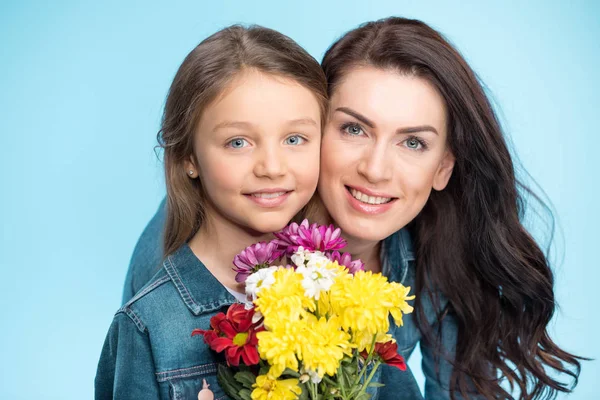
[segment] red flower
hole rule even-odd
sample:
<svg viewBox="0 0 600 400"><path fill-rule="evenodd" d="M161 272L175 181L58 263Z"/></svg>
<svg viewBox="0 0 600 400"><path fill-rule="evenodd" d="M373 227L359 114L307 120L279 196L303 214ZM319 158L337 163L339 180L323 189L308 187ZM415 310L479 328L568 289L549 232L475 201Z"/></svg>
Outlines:
<svg viewBox="0 0 600 400"><path fill-rule="evenodd" d="M404 359L397 351L397 343L391 341L383 343L375 343L375 351L383 363L393 366L405 372L407 367ZM368 356L365 350L361 354L365 358Z"/></svg>
<svg viewBox="0 0 600 400"><path fill-rule="evenodd" d="M252 318L254 314L254 309L246 310L243 304L237 303L230 306L226 314L220 313L211 318L210 323L212 329L208 330L195 329L192 333L192 337L199 334L204 336L204 340L212 349L218 353L224 352L228 365L239 366L241 356L245 365L256 365L259 361L259 357L257 349L258 341L256 333L265 329L263 326L257 327L258 323L252 324Z"/></svg>

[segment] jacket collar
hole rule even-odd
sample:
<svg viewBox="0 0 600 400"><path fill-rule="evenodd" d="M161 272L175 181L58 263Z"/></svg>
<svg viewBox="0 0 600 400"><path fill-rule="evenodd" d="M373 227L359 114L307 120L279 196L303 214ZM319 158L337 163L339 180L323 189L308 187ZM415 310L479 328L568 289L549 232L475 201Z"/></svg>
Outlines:
<svg viewBox="0 0 600 400"><path fill-rule="evenodd" d="M404 227L384 240L381 250L382 273L391 280L399 282L403 282L409 267L409 263L415 261L411 234L408 228Z"/></svg>
<svg viewBox="0 0 600 400"><path fill-rule="evenodd" d="M212 274L196 256L192 251L187 243L180 247L177 251L166 258L163 264L165 269L178 291L182 299L191 312L195 315L218 310L225 306L228 306L236 302L235 298Z"/></svg>

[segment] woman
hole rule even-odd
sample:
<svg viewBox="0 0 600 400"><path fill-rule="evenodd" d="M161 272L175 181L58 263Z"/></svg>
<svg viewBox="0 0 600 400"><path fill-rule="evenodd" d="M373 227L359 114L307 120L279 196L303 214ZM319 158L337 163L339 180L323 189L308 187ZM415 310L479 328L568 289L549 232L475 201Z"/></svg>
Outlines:
<svg viewBox="0 0 600 400"><path fill-rule="evenodd" d="M366 24L346 34L329 48L322 63L329 85L330 113L323 137L318 195L307 213L323 221L328 218L342 229L349 244L347 249L373 269L416 289L415 313L395 335L403 356L408 357L418 342L421 346L426 384L424 397L437 399L466 397L513 398L503 381L519 392L518 398L554 397L557 392L569 392L572 388L557 378L555 372L571 376L576 384L580 368L579 358L560 349L550 338L546 329L555 308L552 273L544 253L519 221L525 207L501 127L477 77L457 51L437 32L420 21L390 18ZM136 246L126 285L125 300L146 282L160 262L159 246L163 206ZM404 389L397 384L402 377L384 375L385 388L382 397L396 398Z"/></svg>

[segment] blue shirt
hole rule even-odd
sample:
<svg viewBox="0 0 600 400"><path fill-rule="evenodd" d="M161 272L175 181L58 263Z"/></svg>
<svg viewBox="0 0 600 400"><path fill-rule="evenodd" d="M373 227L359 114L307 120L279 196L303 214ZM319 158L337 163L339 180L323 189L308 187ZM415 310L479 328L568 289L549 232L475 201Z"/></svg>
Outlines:
<svg viewBox="0 0 600 400"><path fill-rule="evenodd" d="M226 398L216 382L216 364L222 361L204 343L201 337L190 338L192 329L208 327L210 317L234 303L235 299L200 262L186 244L162 263L162 231L165 219L165 201L146 228L135 248L126 280L123 297L125 304L116 314L106 339L99 365L96 381L96 398L164 398L196 398L204 377L215 393L215 398ZM418 343L423 356L422 367L426 378L425 399L450 399L449 384L452 366L444 357L435 356L432 348L423 341L413 313L404 317L404 326L391 329L400 353L407 361ZM409 230L402 229L386 239L382 245L382 272L388 279L415 288L415 259ZM382 366L380 380L386 385L378 392L378 399L423 399L410 368L403 372L394 367ZM445 316L441 328L442 342L450 357L454 350L458 325L450 312ZM442 301L441 308L436 311L426 295L423 302L424 311L430 324L437 330L437 313L447 305Z"/></svg>

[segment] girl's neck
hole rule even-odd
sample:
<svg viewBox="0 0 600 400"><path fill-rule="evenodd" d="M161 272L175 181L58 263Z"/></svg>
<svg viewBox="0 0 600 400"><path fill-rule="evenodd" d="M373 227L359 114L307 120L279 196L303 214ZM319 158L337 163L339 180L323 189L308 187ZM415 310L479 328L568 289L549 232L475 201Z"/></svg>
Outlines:
<svg viewBox="0 0 600 400"><path fill-rule="evenodd" d="M211 273L225 286L239 292L244 292L244 285L240 284L235 281L235 273L233 270L233 261L234 257L247 247L259 241L267 241L273 238L273 234L265 234L250 230L245 230L240 226L221 218L215 218L207 217L197 232L188 243L192 251L202 262Z"/></svg>

